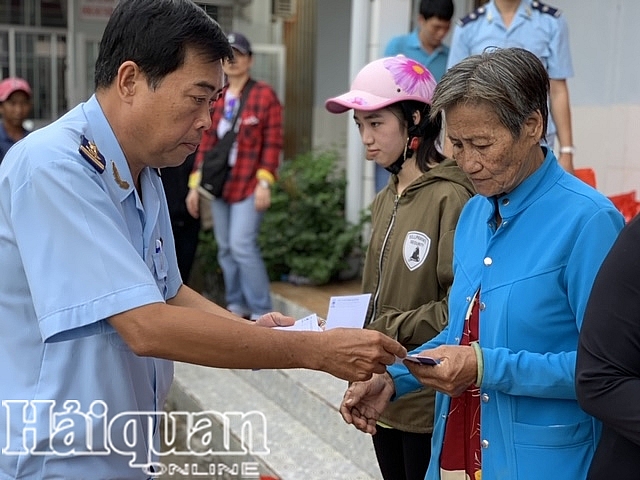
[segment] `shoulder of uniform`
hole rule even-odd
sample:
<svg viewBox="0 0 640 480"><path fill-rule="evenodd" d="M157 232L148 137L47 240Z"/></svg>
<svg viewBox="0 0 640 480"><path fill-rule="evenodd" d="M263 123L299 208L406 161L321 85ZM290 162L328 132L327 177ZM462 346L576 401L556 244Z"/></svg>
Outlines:
<svg viewBox="0 0 640 480"><path fill-rule="evenodd" d="M465 16L459 19L457 23L460 26L464 26L475 21L480 18L486 14L487 10L485 6L480 6L472 12Z"/></svg>
<svg viewBox="0 0 640 480"><path fill-rule="evenodd" d="M539 11L544 14L549 14L556 18L560 17L562 13L560 9L559 9L536 0L531 3L531 7L535 10Z"/></svg>
<svg viewBox="0 0 640 480"><path fill-rule="evenodd" d="M81 135L79 148L78 150L84 160L91 166L99 173L103 173L106 167L106 161L103 155L99 151L95 144L91 141L87 139L84 135Z"/></svg>

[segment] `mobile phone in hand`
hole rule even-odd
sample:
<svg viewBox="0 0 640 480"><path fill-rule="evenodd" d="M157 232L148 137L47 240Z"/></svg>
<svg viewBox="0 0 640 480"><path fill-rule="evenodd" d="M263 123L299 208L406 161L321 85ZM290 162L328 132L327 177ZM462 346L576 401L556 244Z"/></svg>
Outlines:
<svg viewBox="0 0 640 480"><path fill-rule="evenodd" d="M436 359L431 357L425 356L412 355L408 355L403 359L412 362L424 365L437 365L440 361Z"/></svg>

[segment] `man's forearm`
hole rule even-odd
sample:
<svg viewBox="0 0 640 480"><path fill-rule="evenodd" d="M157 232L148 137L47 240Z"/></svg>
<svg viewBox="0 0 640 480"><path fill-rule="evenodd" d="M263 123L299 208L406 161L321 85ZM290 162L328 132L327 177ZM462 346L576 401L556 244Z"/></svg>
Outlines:
<svg viewBox="0 0 640 480"><path fill-rule="evenodd" d="M189 287L183 284L176 295L176 296L167 301L168 305L183 307L193 308L215 314L220 316L247 323L251 323L233 314L219 305L209 300Z"/></svg>
<svg viewBox="0 0 640 480"><path fill-rule="evenodd" d="M211 303L213 308L208 310L158 303L137 308L112 317L110 322L136 354L214 367L247 369L252 368L319 368L319 339L311 332L285 332L257 326L252 322L237 318L222 308L222 315L215 312L219 307Z"/></svg>
<svg viewBox="0 0 640 480"><path fill-rule="evenodd" d="M214 367L246 369L254 368L275 369L300 368L321 370L348 381L360 381L369 379L372 373L383 373L387 365L393 363L396 356L404 358L406 351L401 345L380 332L366 330L339 328L324 332L283 331L276 329L263 327L254 323L229 318L226 311L222 315L199 309L160 303L154 303L129 310L112 317L108 320L135 354L142 356L148 356ZM176 303L186 301L192 294L186 290L171 300ZM276 319L271 322L277 325Z"/></svg>

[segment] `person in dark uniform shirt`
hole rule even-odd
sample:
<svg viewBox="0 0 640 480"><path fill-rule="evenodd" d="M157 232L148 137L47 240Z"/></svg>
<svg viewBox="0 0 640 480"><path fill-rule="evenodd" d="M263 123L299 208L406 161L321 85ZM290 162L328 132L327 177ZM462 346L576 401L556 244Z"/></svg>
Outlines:
<svg viewBox="0 0 640 480"><path fill-rule="evenodd" d="M190 154L182 165L171 167L161 169L161 177L167 200L174 238L179 271L184 282L188 282L198 243L198 239L200 228L200 219L192 217L187 210L185 198L189 190L188 179L194 164L195 154Z"/></svg>

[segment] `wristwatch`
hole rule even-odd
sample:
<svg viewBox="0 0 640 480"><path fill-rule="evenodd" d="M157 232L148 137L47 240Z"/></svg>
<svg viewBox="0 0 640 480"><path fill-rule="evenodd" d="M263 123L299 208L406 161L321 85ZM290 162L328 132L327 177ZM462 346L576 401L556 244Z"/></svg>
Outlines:
<svg viewBox="0 0 640 480"><path fill-rule="evenodd" d="M571 155L575 154L575 147L573 146L563 146L565 147L560 147L559 152L562 154L571 154Z"/></svg>
<svg viewBox="0 0 640 480"><path fill-rule="evenodd" d="M263 188L270 189L271 185L270 184L267 180L261 179L259 180L258 181L258 185L262 187Z"/></svg>

